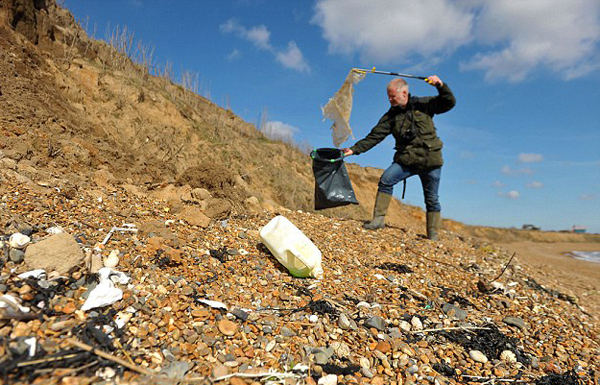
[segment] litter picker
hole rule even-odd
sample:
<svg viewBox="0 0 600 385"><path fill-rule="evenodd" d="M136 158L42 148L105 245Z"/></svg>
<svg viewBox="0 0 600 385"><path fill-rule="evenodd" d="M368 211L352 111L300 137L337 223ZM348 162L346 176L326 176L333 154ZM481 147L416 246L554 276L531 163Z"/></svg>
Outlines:
<svg viewBox="0 0 600 385"><path fill-rule="evenodd" d="M407 74L398 73L394 72L380 71L376 70L374 66L372 69L364 69L354 68L351 70L360 73L371 73L387 75L419 79L424 80L428 82L428 78L426 77L419 76Z"/></svg>

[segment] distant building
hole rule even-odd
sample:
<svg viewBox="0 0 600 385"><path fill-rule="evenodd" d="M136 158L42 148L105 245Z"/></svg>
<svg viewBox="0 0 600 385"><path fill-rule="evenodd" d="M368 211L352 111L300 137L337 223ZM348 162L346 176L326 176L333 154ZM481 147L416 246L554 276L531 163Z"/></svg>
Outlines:
<svg viewBox="0 0 600 385"><path fill-rule="evenodd" d="M586 233L587 229L584 226L574 225L572 227L572 232L575 233Z"/></svg>
<svg viewBox="0 0 600 385"><path fill-rule="evenodd" d="M523 230L541 230L541 227L536 226L532 224L524 224L522 227Z"/></svg>

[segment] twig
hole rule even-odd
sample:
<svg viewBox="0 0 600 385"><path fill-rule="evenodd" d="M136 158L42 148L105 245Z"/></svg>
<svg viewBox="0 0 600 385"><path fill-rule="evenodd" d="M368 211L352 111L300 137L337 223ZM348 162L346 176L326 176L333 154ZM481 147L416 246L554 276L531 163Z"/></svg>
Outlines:
<svg viewBox="0 0 600 385"><path fill-rule="evenodd" d="M25 361L17 363L17 367L22 367L32 365L62 360L71 358L76 357L79 355L77 354L70 354L61 356L53 357L49 357L41 359L29 361Z"/></svg>
<svg viewBox="0 0 600 385"><path fill-rule="evenodd" d="M68 343L86 351L91 352L101 357L117 363L130 369L142 374L149 376L153 376L154 374L152 371L145 369L139 367L119 358L107 353L94 348L93 347L79 341L71 338L67 338L66 340Z"/></svg>
<svg viewBox="0 0 600 385"><path fill-rule="evenodd" d="M241 174L241 178L244 178L254 172L265 167L264 165L259 167L258 167L242 175Z"/></svg>
<svg viewBox="0 0 600 385"><path fill-rule="evenodd" d="M451 327L445 328L431 329L427 329L415 331L410 331L410 333L417 334L417 333L434 332L438 331L457 330L478 330L476 329L483 330L488 330L491 328L483 327L475 327L466 326L462 327Z"/></svg>
<svg viewBox="0 0 600 385"><path fill-rule="evenodd" d="M451 264L431 258L425 256L419 253L418 253L411 248L406 246L406 250L411 252L416 255L431 262L432 262L450 267L451 267L460 271L460 272L467 273L461 268Z"/></svg>
<svg viewBox="0 0 600 385"><path fill-rule="evenodd" d="M476 382L487 381L484 383L490 383L492 384L497 381L498 382L519 383L531 383L531 381L527 380L522 380L506 378L502 378L484 377L478 376L462 375L461 377L469 381L478 381Z"/></svg>
<svg viewBox="0 0 600 385"><path fill-rule="evenodd" d="M264 373L255 373L257 374L249 373L234 373L215 378L211 381L217 382L234 377L252 378L263 377L291 378L298 377L298 375L293 373L289 373L283 372L284 373L270 372L266 372Z"/></svg>
<svg viewBox="0 0 600 385"><path fill-rule="evenodd" d="M492 280L490 281L493 282L497 280L497 279L501 277L508 267L512 261L515 256L516 256L516 251L511 257L507 263L506 265L498 276Z"/></svg>

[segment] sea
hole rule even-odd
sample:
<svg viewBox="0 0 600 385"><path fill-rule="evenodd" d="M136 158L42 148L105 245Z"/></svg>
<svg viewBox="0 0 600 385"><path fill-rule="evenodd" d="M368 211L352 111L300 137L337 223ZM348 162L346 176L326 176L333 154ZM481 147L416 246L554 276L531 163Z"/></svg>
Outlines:
<svg viewBox="0 0 600 385"><path fill-rule="evenodd" d="M592 262L600 263L600 251L573 251L567 254L572 257L577 259L584 260Z"/></svg>

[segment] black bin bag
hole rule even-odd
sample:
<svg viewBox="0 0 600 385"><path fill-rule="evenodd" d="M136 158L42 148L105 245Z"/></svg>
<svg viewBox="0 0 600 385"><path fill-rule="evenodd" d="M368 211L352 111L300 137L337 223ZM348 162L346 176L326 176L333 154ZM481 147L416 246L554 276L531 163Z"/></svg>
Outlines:
<svg viewBox="0 0 600 385"><path fill-rule="evenodd" d="M343 153L339 149L333 148L322 148L311 151L312 165L315 181L315 210L330 208L352 204L358 204L348 173L343 160Z"/></svg>

